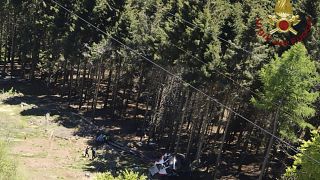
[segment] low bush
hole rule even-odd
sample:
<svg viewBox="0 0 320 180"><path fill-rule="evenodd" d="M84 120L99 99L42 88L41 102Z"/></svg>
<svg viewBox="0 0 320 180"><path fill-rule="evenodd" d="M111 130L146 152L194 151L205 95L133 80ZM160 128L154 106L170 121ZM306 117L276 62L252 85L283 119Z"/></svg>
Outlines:
<svg viewBox="0 0 320 180"><path fill-rule="evenodd" d="M301 153L296 154L294 157L295 160L293 165L290 167L288 167L284 176L284 179L293 178L293 179L306 180L316 180L320 179L320 168L319 164L315 160L319 161L320 157L320 136L318 132L314 130L313 134L313 138L309 141L305 141L300 147Z"/></svg>
<svg viewBox="0 0 320 180"><path fill-rule="evenodd" d="M129 170L123 170L125 171L121 171L119 175L115 177L110 172L100 173L96 176L95 180L146 180L147 178L147 177L136 172Z"/></svg>

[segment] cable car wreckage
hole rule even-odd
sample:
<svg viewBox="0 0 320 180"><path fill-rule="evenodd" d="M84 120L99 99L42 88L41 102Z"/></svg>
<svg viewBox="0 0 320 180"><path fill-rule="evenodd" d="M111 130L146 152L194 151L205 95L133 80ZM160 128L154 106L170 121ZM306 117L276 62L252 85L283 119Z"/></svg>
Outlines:
<svg viewBox="0 0 320 180"><path fill-rule="evenodd" d="M161 158L159 161L155 161L153 166L149 168L149 172L152 177L159 175L162 176L179 176L179 175L182 171L182 166L185 164L182 162L185 162L185 156L181 154L172 155L172 154L165 153Z"/></svg>
<svg viewBox="0 0 320 180"><path fill-rule="evenodd" d="M144 162L149 164L153 163L153 165L148 169L149 173L149 179L157 179L163 177L177 177L188 172L190 172L190 169L185 157L183 154L175 154L165 153L159 160L155 160L145 155L140 151L130 148L129 147L115 141L110 138L110 135L106 134L99 134L95 139L96 143L102 145L102 144L106 144L118 151L121 151L139 158Z"/></svg>

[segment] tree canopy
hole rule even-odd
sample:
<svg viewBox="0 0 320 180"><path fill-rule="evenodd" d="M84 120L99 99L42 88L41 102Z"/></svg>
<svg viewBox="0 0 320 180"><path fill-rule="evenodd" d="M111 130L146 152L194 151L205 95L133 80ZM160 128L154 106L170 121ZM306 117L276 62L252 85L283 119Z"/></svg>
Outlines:
<svg viewBox="0 0 320 180"><path fill-rule="evenodd" d="M307 36L300 43L290 46L280 46L266 42L257 35L256 18L263 18L266 32L272 31L272 26L268 21L268 16L273 15L276 1L260 0L249 1L221 0L76 0L19 0L0 1L0 76L4 79L20 78L32 81L41 81L48 90L48 94L56 94L73 109L90 118L94 123L99 119L102 125L110 119L122 122L135 122L130 133L142 131L146 136L148 143L153 142L159 145L157 150L165 149L171 152L184 154L190 162L200 162L194 171L203 172L204 168L208 174L220 176L247 174L242 167L249 161L258 164L264 158L273 163L265 163L267 178L274 179L281 177L285 171L285 166L290 166L291 151L281 161L278 152L285 149L273 143L270 134L260 130L262 128L298 146L304 140L310 139L311 131L319 126L320 111L319 90L320 25L316 20L320 15L320 1L302 0L293 2L294 13L300 16L302 20L296 27L299 37L305 29L306 17L310 16L313 24ZM294 38L292 33L274 33L273 38L277 40ZM225 171L230 167L238 166L237 172ZM254 168L254 172L262 172L260 168ZM275 161L281 168L274 166Z"/></svg>

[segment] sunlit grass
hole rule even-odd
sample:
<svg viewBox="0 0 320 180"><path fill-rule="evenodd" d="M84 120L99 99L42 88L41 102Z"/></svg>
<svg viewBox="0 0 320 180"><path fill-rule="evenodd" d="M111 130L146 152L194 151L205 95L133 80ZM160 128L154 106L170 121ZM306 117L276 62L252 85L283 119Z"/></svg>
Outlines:
<svg viewBox="0 0 320 180"><path fill-rule="evenodd" d="M44 158L48 156L48 152L38 152L40 153L32 154L11 154L18 157L22 157L35 158Z"/></svg>
<svg viewBox="0 0 320 180"><path fill-rule="evenodd" d="M12 158L8 156L8 151L7 147L8 145L4 141L0 141L0 179L3 180L13 180L17 179L17 168L16 164Z"/></svg>
<svg viewBox="0 0 320 180"><path fill-rule="evenodd" d="M61 131L61 127L53 121L61 116L55 115L50 117L49 121L46 120L45 115L42 116L38 114L32 115L25 115L24 111L29 110L35 106L31 104L24 104L23 106L18 103L15 105L10 105L5 101L18 96L23 96L20 94L14 94L0 93L0 140L6 143L9 150L17 148L17 147L23 150L8 152L8 155L19 162L40 160L44 162L48 159L49 161L53 160L62 165L58 168L54 167L46 170L47 174L55 176L55 179L65 179L60 175L67 174L66 171L76 173L86 171L87 164L91 162L89 159L82 157L82 153L72 140L67 137L64 140L64 136L60 137L59 130ZM16 165L17 173L17 179L22 180L37 176L40 172L36 168L31 170L22 163ZM52 143L52 149L47 149L38 143L29 143L34 140L39 141L43 141L47 143L50 141L50 148ZM22 146L24 142L29 142L28 148L33 148L37 150L27 149L24 151ZM63 157L59 154L62 150L66 150L61 154L68 153L68 158ZM70 132L62 128L62 131ZM51 154L56 151L58 154ZM0 180L5 180L7 179L0 178ZM53 138L51 137L52 133L53 131Z"/></svg>
<svg viewBox="0 0 320 180"><path fill-rule="evenodd" d="M12 146L16 143L22 141L27 138L38 137L41 133L36 129L29 127L29 121L36 117L30 116L22 116L21 112L27 108L22 108L20 105L8 105L2 102L8 99L17 96L21 96L22 94L17 93L14 91L10 92L6 92L0 91L0 145L0 180L13 180L17 179L22 180L27 179L29 172L23 169L16 161L18 160L17 158L26 156L31 157L38 158L47 157L47 152L29 155L25 154L13 154L9 153Z"/></svg>
<svg viewBox="0 0 320 180"><path fill-rule="evenodd" d="M29 129L28 128L30 119L32 119L32 117L31 116L27 116L25 117L20 115L21 111L21 109L17 104L16 106L10 105L12 106L0 104L0 121L1 125L0 132L0 139L5 140L20 139L24 139L31 136L36 136L40 134L36 131Z"/></svg>

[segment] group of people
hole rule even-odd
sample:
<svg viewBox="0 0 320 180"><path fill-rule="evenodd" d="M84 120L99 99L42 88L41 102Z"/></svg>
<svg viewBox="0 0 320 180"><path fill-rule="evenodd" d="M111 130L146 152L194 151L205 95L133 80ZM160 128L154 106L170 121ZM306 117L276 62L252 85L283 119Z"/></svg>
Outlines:
<svg viewBox="0 0 320 180"><path fill-rule="evenodd" d="M99 132L94 140L95 140L95 145L100 146L98 145L103 145L105 143L110 139L109 136L104 133L100 132ZM89 153L91 150L91 160L94 160L97 156L96 149L95 147L91 147L87 146L84 151L84 156L89 158L90 157Z"/></svg>
<svg viewBox="0 0 320 180"><path fill-rule="evenodd" d="M102 133L98 135L95 140L98 145L101 145L105 143L109 140L109 136L108 136L105 134Z"/></svg>
<svg viewBox="0 0 320 180"><path fill-rule="evenodd" d="M96 149L93 147L91 147L87 146L84 153L84 156L89 158L90 157L89 152L91 149L91 160L94 160L96 157Z"/></svg>

